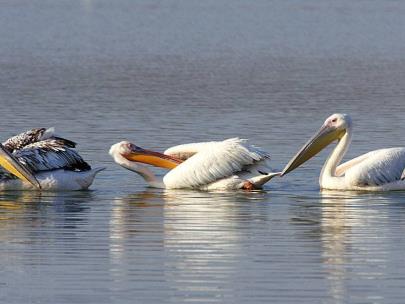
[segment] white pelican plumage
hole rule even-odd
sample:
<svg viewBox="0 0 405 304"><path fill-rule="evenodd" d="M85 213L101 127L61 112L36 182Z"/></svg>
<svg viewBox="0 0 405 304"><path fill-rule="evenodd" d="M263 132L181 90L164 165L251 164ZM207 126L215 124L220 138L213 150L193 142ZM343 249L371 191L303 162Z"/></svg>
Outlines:
<svg viewBox="0 0 405 304"><path fill-rule="evenodd" d="M350 144L352 136L352 121L349 115L345 114L332 114L324 123L321 128L301 149L291 160L283 170L282 176L293 170L317 154L324 148L333 142L338 141L337 145L330 155L324 165L320 175L319 181L321 189L340 190L390 191L391 190L405 190L405 148L389 148L372 151L339 165Z"/></svg>
<svg viewBox="0 0 405 304"><path fill-rule="evenodd" d="M208 142L184 144L167 149L163 154L143 149L127 141L120 142L112 146L109 153L119 165L142 176L151 187L171 189L187 188L204 190L259 189L273 177L281 173L270 173L266 162L269 158L268 154L256 147L247 144L247 141L237 138L233 138L229 140ZM139 163L143 163L171 170L163 178L157 177L145 166Z"/></svg>
<svg viewBox="0 0 405 304"><path fill-rule="evenodd" d="M87 189L92 183L96 174L105 168L92 169L74 149L77 144L67 139L55 136L53 128L40 128L30 130L12 137L0 144L0 180L0 190L29 190L33 189L50 190L80 190Z"/></svg>

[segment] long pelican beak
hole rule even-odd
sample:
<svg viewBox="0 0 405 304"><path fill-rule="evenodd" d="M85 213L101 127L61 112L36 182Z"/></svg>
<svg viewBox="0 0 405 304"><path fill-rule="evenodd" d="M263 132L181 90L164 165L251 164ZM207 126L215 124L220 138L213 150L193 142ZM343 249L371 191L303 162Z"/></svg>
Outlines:
<svg viewBox="0 0 405 304"><path fill-rule="evenodd" d="M22 180L30 183L35 187L39 189L41 189L40 183L38 181L30 170L19 163L19 161L0 144L0 165L8 171Z"/></svg>
<svg viewBox="0 0 405 304"><path fill-rule="evenodd" d="M298 167L302 164L316 155L327 146L334 141L340 139L345 134L345 130L338 129L325 125L324 125L299 151L289 162L286 166L282 172L281 177Z"/></svg>
<svg viewBox="0 0 405 304"><path fill-rule="evenodd" d="M184 161L161 153L148 150L135 146L130 153L123 155L126 159L132 161L139 162L159 167L168 169L172 169L176 167Z"/></svg>

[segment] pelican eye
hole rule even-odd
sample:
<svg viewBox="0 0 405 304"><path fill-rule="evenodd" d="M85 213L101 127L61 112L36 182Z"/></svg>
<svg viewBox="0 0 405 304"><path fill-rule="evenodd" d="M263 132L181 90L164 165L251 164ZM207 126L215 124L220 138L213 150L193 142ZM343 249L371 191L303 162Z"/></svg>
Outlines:
<svg viewBox="0 0 405 304"><path fill-rule="evenodd" d="M126 149L129 149L127 150L132 151L136 149L136 146L134 144L130 143L126 143L125 145Z"/></svg>
<svg viewBox="0 0 405 304"><path fill-rule="evenodd" d="M129 145L128 143L128 147L130 150L135 152L136 151L143 151L143 150L142 148L137 146L134 144L130 143Z"/></svg>

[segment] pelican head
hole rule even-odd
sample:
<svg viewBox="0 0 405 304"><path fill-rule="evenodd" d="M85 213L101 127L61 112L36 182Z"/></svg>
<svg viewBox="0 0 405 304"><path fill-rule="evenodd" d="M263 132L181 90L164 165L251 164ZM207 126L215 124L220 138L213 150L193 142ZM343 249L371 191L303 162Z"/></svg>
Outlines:
<svg viewBox="0 0 405 304"><path fill-rule="evenodd" d="M159 167L168 169L172 169L179 165L182 161L171 156L149 150L144 149L128 141L122 141L111 146L109 153L115 160L117 157L122 157L127 160L133 162L143 163Z"/></svg>
<svg viewBox="0 0 405 304"><path fill-rule="evenodd" d="M326 119L322 126L319 130L299 151L290 161L286 166L283 171L281 175L282 176L293 170L298 167L302 164L316 155L327 146L336 140L340 140L346 133L347 129L350 129L352 124L350 116L347 114L341 114L337 113L332 115Z"/></svg>
<svg viewBox="0 0 405 304"><path fill-rule="evenodd" d="M25 167L9 152L6 149L1 143L0 146L0 165L5 169L14 175L22 180L27 182L33 185L36 189L42 189L40 184L34 175L29 169Z"/></svg>

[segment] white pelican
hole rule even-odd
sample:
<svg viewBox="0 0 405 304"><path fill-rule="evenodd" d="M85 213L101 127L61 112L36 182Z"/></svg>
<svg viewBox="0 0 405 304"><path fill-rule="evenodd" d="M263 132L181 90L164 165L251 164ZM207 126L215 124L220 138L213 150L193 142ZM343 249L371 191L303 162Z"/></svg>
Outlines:
<svg viewBox="0 0 405 304"><path fill-rule="evenodd" d="M53 128L40 128L30 130L10 138L0 145L0 166L0 190L29 190L33 189L50 190L78 190L87 189L92 183L96 174L105 168L92 169L73 148L77 145L75 142L56 136Z"/></svg>
<svg viewBox="0 0 405 304"><path fill-rule="evenodd" d="M259 189L273 177L281 173L270 173L266 163L269 158L268 154L256 147L248 145L246 140L233 138L229 140L186 144L173 147L166 150L164 154L143 149L128 141L124 141L113 145L110 150L110 154L118 164L127 169L135 172L142 176L151 187L171 189L187 188L205 190L219 190L242 189L250 190ZM157 177L145 166L139 164L143 163L171 170L162 178Z"/></svg>
<svg viewBox="0 0 405 304"><path fill-rule="evenodd" d="M321 189L340 190L390 191L391 190L405 190L405 148L389 148L372 151L339 165L350 144L352 136L352 122L350 116L346 114L332 114L324 123L321 128L301 149L290 161L284 169L281 175L282 176L293 170L317 154L324 148L333 142L338 141L337 145L330 155L324 165L320 175L319 181Z"/></svg>

